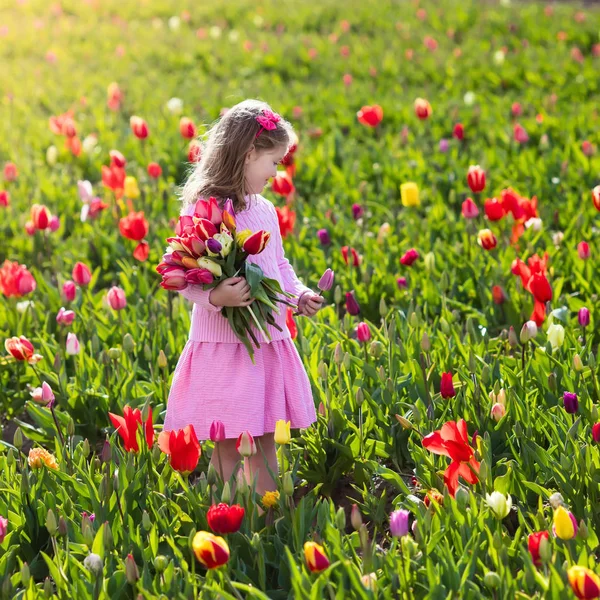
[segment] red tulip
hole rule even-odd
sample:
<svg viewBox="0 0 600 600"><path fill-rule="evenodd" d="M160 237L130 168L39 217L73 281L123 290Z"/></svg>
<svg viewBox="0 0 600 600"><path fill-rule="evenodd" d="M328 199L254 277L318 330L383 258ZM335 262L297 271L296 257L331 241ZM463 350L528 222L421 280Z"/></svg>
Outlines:
<svg viewBox="0 0 600 600"><path fill-rule="evenodd" d="M144 119L138 116L130 116L130 123L131 129L134 135L139 139L144 139L148 137L149 133L147 124Z"/></svg>
<svg viewBox="0 0 600 600"><path fill-rule="evenodd" d="M464 140L464 127L461 123L457 123L454 127L453 130L453 134L452 132L453 137L460 141Z"/></svg>
<svg viewBox="0 0 600 600"><path fill-rule="evenodd" d="M528 539L528 549L534 564L537 566L541 565L542 559L540 550L543 550L545 545L549 545L549 535L547 531L540 531L529 534Z"/></svg>
<svg viewBox="0 0 600 600"><path fill-rule="evenodd" d="M180 120L179 127L180 133L184 138L189 139L196 137L196 128L193 122L190 118L186 117L182 117Z"/></svg>
<svg viewBox="0 0 600 600"><path fill-rule="evenodd" d="M454 397L457 394L453 385L452 374L451 372L444 372L442 374L440 386L440 393L442 397L446 399Z"/></svg>
<svg viewBox="0 0 600 600"><path fill-rule="evenodd" d="M544 274L536 273L533 274L528 282L528 289L537 301L545 304L553 298L552 289L549 282Z"/></svg>
<svg viewBox="0 0 600 600"><path fill-rule="evenodd" d="M160 177L162 173L162 169L160 165L155 162L153 162L148 165L147 169L148 175L154 179L156 179Z"/></svg>
<svg viewBox="0 0 600 600"><path fill-rule="evenodd" d="M579 600L593 600L600 597L600 578L591 570L582 566L576 565L569 568L567 572L569 582L574 593Z"/></svg>
<svg viewBox="0 0 600 600"><path fill-rule="evenodd" d="M587 260L590 256L590 250L589 245L586 241L582 241L578 244L577 248L577 251L580 259L585 260Z"/></svg>
<svg viewBox="0 0 600 600"><path fill-rule="evenodd" d="M31 221L36 229L41 230L48 228L51 216L51 215L48 209L45 205L34 204L31 206L30 215Z"/></svg>
<svg viewBox="0 0 600 600"><path fill-rule="evenodd" d="M358 253L354 248L349 248L352 256L352 263L354 267L358 267L360 263L360 259ZM348 253L349 247L344 245L341 249L343 259L346 265L348 265Z"/></svg>
<svg viewBox="0 0 600 600"><path fill-rule="evenodd" d="M469 196L462 204L462 214L464 218L468 219L472 219L476 218L479 214L479 210L477 206L473 200Z"/></svg>
<svg viewBox="0 0 600 600"><path fill-rule="evenodd" d="M21 297L34 291L37 285L35 279L25 265L21 265L17 262L12 262L6 259L0 268L0 293L7 297L15 296L16 297Z"/></svg>
<svg viewBox="0 0 600 600"><path fill-rule="evenodd" d="M378 105L368 106L370 105L364 105L357 113L357 118L360 123L366 126L371 127L377 127L381 122L383 118L383 109Z"/></svg>
<svg viewBox="0 0 600 600"><path fill-rule="evenodd" d="M201 157L202 149L201 143L194 139L188 146L188 162L192 163L196 163L200 161Z"/></svg>
<svg viewBox="0 0 600 600"><path fill-rule="evenodd" d="M162 276L162 280L160 284L163 289L178 291L186 288L188 284L186 278L186 270L178 266L161 263L155 268Z"/></svg>
<svg viewBox="0 0 600 600"><path fill-rule="evenodd" d="M148 235L149 227L148 221L144 218L144 211L138 212L130 212L126 217L122 217L119 222L119 229L122 235L126 238L135 241L140 241Z"/></svg>
<svg viewBox="0 0 600 600"><path fill-rule="evenodd" d="M484 203L484 210L487 217L490 221L497 221L502 219L505 215L505 211L503 205L495 197L490 199L486 199Z"/></svg>
<svg viewBox="0 0 600 600"><path fill-rule="evenodd" d="M40 354L35 354L33 345L25 336L13 337L6 339L5 348L17 361L26 361L30 364L35 364L43 358Z"/></svg>
<svg viewBox="0 0 600 600"><path fill-rule="evenodd" d="M520 103L518 102L514 102L511 107L511 112L513 117L517 117L522 115L522 107Z"/></svg>
<svg viewBox="0 0 600 600"><path fill-rule="evenodd" d="M171 467L183 474L189 474L196 468L201 452L201 448L196 435L193 425L189 424L182 429L167 431L163 430L159 436L158 440L158 444L161 450L169 456Z"/></svg>
<svg viewBox="0 0 600 600"><path fill-rule="evenodd" d="M497 285L492 286L492 294L493 302L498 305L503 304L506 300L506 295L502 287Z"/></svg>
<svg viewBox="0 0 600 600"><path fill-rule="evenodd" d="M133 257L138 261L143 262L147 260L149 255L150 245L145 241L141 241L135 248L133 253Z"/></svg>
<svg viewBox="0 0 600 600"><path fill-rule="evenodd" d="M89 267L83 263L77 262L74 267L72 271L72 278L76 284L80 286L84 286L89 284L91 280L91 273Z"/></svg>
<svg viewBox="0 0 600 600"><path fill-rule="evenodd" d="M600 210L600 185L597 186L592 189L592 198L594 206L599 212Z"/></svg>
<svg viewBox="0 0 600 600"><path fill-rule="evenodd" d="M432 113L432 109L430 103L426 100L422 98L417 98L414 103L414 110L417 117L422 120L426 120L430 117Z"/></svg>
<svg viewBox="0 0 600 600"><path fill-rule="evenodd" d="M355 316L360 313L360 307L355 297L353 292L346 292L346 310L350 315Z"/></svg>
<svg viewBox="0 0 600 600"><path fill-rule="evenodd" d="M4 190L0 190L0 206L5 207L9 206L10 204L10 196L9 192Z"/></svg>
<svg viewBox="0 0 600 600"><path fill-rule="evenodd" d="M56 322L62 325L67 325L65 326L71 325L75 317L75 312L71 310L67 310L63 307L61 307L56 317Z"/></svg>
<svg viewBox="0 0 600 600"><path fill-rule="evenodd" d="M243 249L247 254L254 255L261 253L265 248L270 238L270 232L266 232L263 230L259 230L261 231L256 232L251 235L244 241L243 245Z"/></svg>
<svg viewBox="0 0 600 600"><path fill-rule="evenodd" d="M600 443L600 423L597 423L592 426L592 436L594 440L596 443Z"/></svg>
<svg viewBox="0 0 600 600"><path fill-rule="evenodd" d="M110 419L123 441L126 452L132 451L136 453L140 451L137 439L138 426L143 426L144 435L148 448L152 448L154 437L154 430L152 422L152 409L150 406L146 422L142 422L142 413L138 408L134 409L127 405L124 408L122 417L110 412L108 413Z"/></svg>
<svg viewBox="0 0 600 600"><path fill-rule="evenodd" d="M417 250L412 248L406 252L400 259L401 264L406 266L410 266L419 258L419 254Z"/></svg>
<svg viewBox="0 0 600 600"><path fill-rule="evenodd" d="M124 168L127 162L124 156L120 151L114 149L109 152L110 161L111 161L110 165L119 168Z"/></svg>
<svg viewBox="0 0 600 600"><path fill-rule="evenodd" d="M223 534L234 533L239 530L244 517L245 512L244 508L237 504L230 506L224 502L217 505L212 505L207 512L207 519L209 527L217 534Z"/></svg>
<svg viewBox="0 0 600 600"><path fill-rule="evenodd" d="M194 535L192 543L192 548L197 559L208 569L212 569L220 567L228 562L230 555L229 547L224 539L206 531L200 531Z"/></svg>
<svg viewBox="0 0 600 600"><path fill-rule="evenodd" d="M103 164L101 168L102 176L102 182L104 186L112 190L115 194L116 198L121 198L123 191L126 174L124 169L115 165L107 166Z"/></svg>
<svg viewBox="0 0 600 600"><path fill-rule="evenodd" d="M457 422L451 421L443 425L441 429L429 434L423 438L422 443L423 447L436 454L447 456L452 460L444 474L444 480L450 493L454 498L459 485L459 475L469 483L474 485L479 481L477 475L480 464L475 458L473 448L469 445L469 441L466 422L462 419Z"/></svg>
<svg viewBox="0 0 600 600"><path fill-rule="evenodd" d="M282 207L284 208L275 207L277 214L280 230L281 237L284 238L289 234L293 233L296 217L296 213L287 206Z"/></svg>
<svg viewBox="0 0 600 600"><path fill-rule="evenodd" d="M279 195L286 197L295 191L295 187L291 178L287 172L279 172L274 178L272 184L272 188L273 192Z"/></svg>
<svg viewBox="0 0 600 600"><path fill-rule="evenodd" d="M479 193L485 189L486 182L486 178L485 171L478 165L473 165L469 167L467 175L467 182L469 186L473 193Z"/></svg>
<svg viewBox="0 0 600 600"><path fill-rule="evenodd" d="M485 250L489 250L494 249L497 245L497 239L491 230L487 229L479 230L478 237L478 242Z"/></svg>

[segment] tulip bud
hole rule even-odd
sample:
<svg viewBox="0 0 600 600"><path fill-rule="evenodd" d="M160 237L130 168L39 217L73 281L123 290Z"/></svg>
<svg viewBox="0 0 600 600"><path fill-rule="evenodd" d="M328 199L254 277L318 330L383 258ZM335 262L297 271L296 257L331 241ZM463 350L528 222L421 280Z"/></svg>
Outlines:
<svg viewBox="0 0 600 600"><path fill-rule="evenodd" d="M91 344L92 352L95 356L99 351L100 347L100 341L98 335L94 333L91 338Z"/></svg>
<svg viewBox="0 0 600 600"><path fill-rule="evenodd" d="M583 519L579 522L578 537L579 538L583 540L587 540L589 536L589 532L587 526L583 520Z"/></svg>
<svg viewBox="0 0 600 600"><path fill-rule="evenodd" d="M86 458L89 456L90 452L91 451L89 442L87 438L82 442L81 450L84 457Z"/></svg>
<svg viewBox="0 0 600 600"><path fill-rule="evenodd" d="M404 535L400 541L403 553L407 555L408 557L412 558L416 555L418 551L418 547L416 543L412 537L408 535Z"/></svg>
<svg viewBox="0 0 600 600"><path fill-rule="evenodd" d="M548 374L547 380L548 382L548 386L551 391L556 391L557 388L556 375L553 371Z"/></svg>
<svg viewBox="0 0 600 600"><path fill-rule="evenodd" d="M470 495L468 491L463 487L459 487L455 495L455 499L462 511L468 506L470 500Z"/></svg>
<svg viewBox="0 0 600 600"><path fill-rule="evenodd" d="M343 533L346 527L346 517L345 512L343 507L341 507L337 510L335 520L337 528Z"/></svg>
<svg viewBox="0 0 600 600"><path fill-rule="evenodd" d="M144 355L144 359L149 362L152 360L152 351L148 343L145 343L144 346L143 351Z"/></svg>
<svg viewBox="0 0 600 600"><path fill-rule="evenodd" d="M340 285L336 285L335 289L334 290L334 303L339 305L342 301L342 289Z"/></svg>
<svg viewBox="0 0 600 600"><path fill-rule="evenodd" d="M131 334L130 333L126 333L123 338L123 348L125 352L130 353L134 350L135 346L135 342Z"/></svg>
<svg viewBox="0 0 600 600"><path fill-rule="evenodd" d="M433 271L435 267L435 256L433 252L429 252L425 254L424 259L424 264L427 271Z"/></svg>
<svg viewBox="0 0 600 600"><path fill-rule="evenodd" d="M380 300L379 307L379 312L382 317L386 316L388 312L388 307L383 296L382 296Z"/></svg>
<svg viewBox="0 0 600 600"><path fill-rule="evenodd" d="M125 568L126 580L130 585L134 585L140 577L138 568L133 557L131 553L126 556L125 562Z"/></svg>
<svg viewBox="0 0 600 600"><path fill-rule="evenodd" d="M29 585L30 579L30 569L27 563L28 562L24 562L21 568L20 574L21 576L21 580L24 588L27 589Z"/></svg>
<svg viewBox="0 0 600 600"><path fill-rule="evenodd" d="M362 549L363 549L363 553L366 550L369 543L369 539L368 530L365 524L362 524L358 531Z"/></svg>
<svg viewBox="0 0 600 600"><path fill-rule="evenodd" d="M520 337L521 344L525 344L529 341L537 336L538 330L537 325L534 321L526 321L521 330Z"/></svg>
<svg viewBox="0 0 600 600"><path fill-rule="evenodd" d="M403 428L404 429L408 430L412 429L412 426L409 420L402 416L397 414L394 415L396 419Z"/></svg>
<svg viewBox="0 0 600 600"><path fill-rule="evenodd" d="M511 348L516 348L518 344L518 341L516 333L513 327L511 326L510 325L508 336L508 342Z"/></svg>
<svg viewBox="0 0 600 600"><path fill-rule="evenodd" d="M575 370L579 372L583 370L585 368L584 367L583 363L579 354L575 354L573 358L573 366Z"/></svg>
<svg viewBox="0 0 600 600"><path fill-rule="evenodd" d="M211 461L209 465L206 477L208 485L212 486L216 484L218 481L218 475L217 471Z"/></svg>
<svg viewBox="0 0 600 600"><path fill-rule="evenodd" d="M231 494L230 489L229 482L225 482L222 492L221 497L221 502L228 504L230 503L230 498Z"/></svg>
<svg viewBox="0 0 600 600"><path fill-rule="evenodd" d="M360 528L363 523L361 514L359 509L357 505L353 503L351 511L351 524L355 531L359 531Z"/></svg>
<svg viewBox="0 0 600 600"><path fill-rule="evenodd" d="M148 531L151 529L152 525L152 521L151 521L149 513L145 510L144 509L142 516L142 525L145 530Z"/></svg>
<svg viewBox="0 0 600 600"><path fill-rule="evenodd" d="M286 471L283 476L283 480L282 484L284 493L289 497L292 497L294 493L294 485L293 478L290 472Z"/></svg>
<svg viewBox="0 0 600 600"><path fill-rule="evenodd" d="M347 370L350 368L351 364L352 363L350 354L347 352L345 352L343 360L343 365L346 370Z"/></svg>
<svg viewBox="0 0 600 600"><path fill-rule="evenodd" d="M414 328L418 327L419 323L419 318L416 312L413 311L410 315L409 321L410 325Z"/></svg>
<svg viewBox="0 0 600 600"><path fill-rule="evenodd" d="M491 417L494 421L498 422L504 417L506 413L506 409L504 405L500 403L495 403L491 409Z"/></svg>
<svg viewBox="0 0 600 600"><path fill-rule="evenodd" d="M112 459L112 451L110 443L108 439L106 439L104 443L103 448L101 454L101 458L102 462L107 463L111 461Z"/></svg>
<svg viewBox="0 0 600 600"><path fill-rule="evenodd" d="M259 533L255 531L252 537L251 544L252 548L256 551L260 550L262 545L261 542L261 538Z"/></svg>
<svg viewBox="0 0 600 600"><path fill-rule="evenodd" d="M108 521L104 522L103 537L103 541L104 547L106 551L111 551L114 546L114 540L110 526Z"/></svg>
<svg viewBox="0 0 600 600"><path fill-rule="evenodd" d="M67 524L63 516L60 516L58 523L58 527L57 531L59 536L63 537L67 536L68 532L68 529Z"/></svg>
<svg viewBox="0 0 600 600"><path fill-rule="evenodd" d="M361 406L364 401L364 394L362 390L363 389L359 387L356 392L355 397L357 405L360 409Z"/></svg>
<svg viewBox="0 0 600 600"><path fill-rule="evenodd" d="M378 340L374 340L370 345L369 348L369 352L374 358L378 358L382 355L384 350L384 346L383 343Z"/></svg>
<svg viewBox="0 0 600 600"><path fill-rule="evenodd" d="M69 418L69 419L67 423L67 434L69 437L73 437L75 433L75 427L74 422L72 418Z"/></svg>
<svg viewBox="0 0 600 600"><path fill-rule="evenodd" d="M15 455L12 448L9 448L7 453L7 457L6 461L9 468L13 467L16 464L16 460ZM1 435L1 428L0 430L0 437Z"/></svg>
<svg viewBox="0 0 600 600"><path fill-rule="evenodd" d="M158 359L158 367L162 369L165 369L168 365L168 361L166 356L162 348L159 352Z"/></svg>
<svg viewBox="0 0 600 600"><path fill-rule="evenodd" d="M47 599L51 599L54 594L54 587L52 581L49 577L46 577L44 581L43 589L44 593L44 597ZM10 584L10 580L6 579L8 580Z"/></svg>
<svg viewBox="0 0 600 600"><path fill-rule="evenodd" d="M52 509L48 509L46 520L45 524L50 536L55 537L58 531L58 526L56 518L54 513Z"/></svg>
<svg viewBox="0 0 600 600"><path fill-rule="evenodd" d="M385 368L381 365L378 370L378 377L381 382L385 382L387 380L387 376Z"/></svg>
<svg viewBox="0 0 600 600"><path fill-rule="evenodd" d="M122 354L122 350L121 349L116 347L113 347L108 350L108 357L112 360L117 361L121 358Z"/></svg>
<svg viewBox="0 0 600 600"><path fill-rule="evenodd" d="M169 558L163 555L157 555L153 562L155 570L159 573L163 573L168 566L169 562Z"/></svg>
<svg viewBox="0 0 600 600"><path fill-rule="evenodd" d="M431 348L431 345L429 337L426 331L425 331L421 339L421 347L424 352L429 352Z"/></svg>
<svg viewBox="0 0 600 600"><path fill-rule="evenodd" d="M318 367L318 374L320 378L324 381L327 381L327 375L328 375L326 363L324 361L320 361Z"/></svg>
<svg viewBox="0 0 600 600"><path fill-rule="evenodd" d="M13 444L17 450L21 450L21 449L23 445L23 436L22 431L20 427L17 427L14 434L13 439Z"/></svg>
<svg viewBox="0 0 600 600"><path fill-rule="evenodd" d="M501 579L497 572L489 571L484 576L484 583L488 589L493 590L497 589L501 584Z"/></svg>

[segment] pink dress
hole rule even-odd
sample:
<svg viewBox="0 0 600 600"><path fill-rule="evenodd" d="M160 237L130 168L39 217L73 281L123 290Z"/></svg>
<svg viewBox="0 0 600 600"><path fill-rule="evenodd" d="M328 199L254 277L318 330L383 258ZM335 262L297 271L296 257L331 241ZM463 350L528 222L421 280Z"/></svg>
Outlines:
<svg viewBox="0 0 600 600"><path fill-rule="evenodd" d="M199 440L209 439L210 426L215 419L224 422L225 438L236 438L247 429L254 437L275 431L275 423L280 419L291 422L291 428L306 428L316 421L315 406L308 377L286 324L286 305L279 304L280 314L274 316L282 332L269 325L272 342L266 343L255 329L260 348L254 348L255 366L251 361L248 351L233 333L220 308L209 302L210 290L204 291L201 285L192 285L178 292L193 302L191 326L188 339L177 364L170 389L164 426L165 430L180 429L192 423ZM300 282L284 253L277 214L272 203L260 195L246 196L247 209L236 214L237 230L249 229L254 232L263 229L272 233L264 252L246 259L261 267L266 276L277 279L285 291L295 294L298 297L289 301L295 303L304 292L311 290ZM182 214L193 214L194 205L183 210Z"/></svg>

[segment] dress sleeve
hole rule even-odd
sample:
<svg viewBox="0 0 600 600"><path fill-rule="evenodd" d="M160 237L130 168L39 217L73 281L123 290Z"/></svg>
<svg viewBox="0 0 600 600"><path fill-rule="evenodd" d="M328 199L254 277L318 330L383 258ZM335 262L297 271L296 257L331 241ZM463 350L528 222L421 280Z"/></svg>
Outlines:
<svg viewBox="0 0 600 600"><path fill-rule="evenodd" d="M198 284L191 284L184 289L178 291L183 297L198 305L204 309L215 312L221 311L222 307L213 305L210 301L210 294L214 288L208 290L204 290L202 285ZM181 215L192 215L194 206L195 205L191 204L181 210Z"/></svg>
<svg viewBox="0 0 600 600"><path fill-rule="evenodd" d="M277 265L282 277L283 286L284 291L294 294L298 297L288 300L296 305L304 293L313 291L301 282L297 276L291 264L285 256L280 230L279 223L275 209L272 206L272 213L274 224L271 232L272 236L272 241L276 247Z"/></svg>

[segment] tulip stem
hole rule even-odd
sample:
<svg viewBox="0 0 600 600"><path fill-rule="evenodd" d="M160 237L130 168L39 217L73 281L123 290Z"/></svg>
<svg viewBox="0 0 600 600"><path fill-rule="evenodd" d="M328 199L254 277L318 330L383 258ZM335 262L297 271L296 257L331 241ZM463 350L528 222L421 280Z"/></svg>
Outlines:
<svg viewBox="0 0 600 600"><path fill-rule="evenodd" d="M239 600L243 600L243 597L242 597L234 586L227 572L224 572L225 578L229 584L234 594Z"/></svg>
<svg viewBox="0 0 600 600"><path fill-rule="evenodd" d="M217 455L219 467L220 474L223 485L224 483L224 473L222 464L222 460L220 450L220 443L216 441L215 448Z"/></svg>

